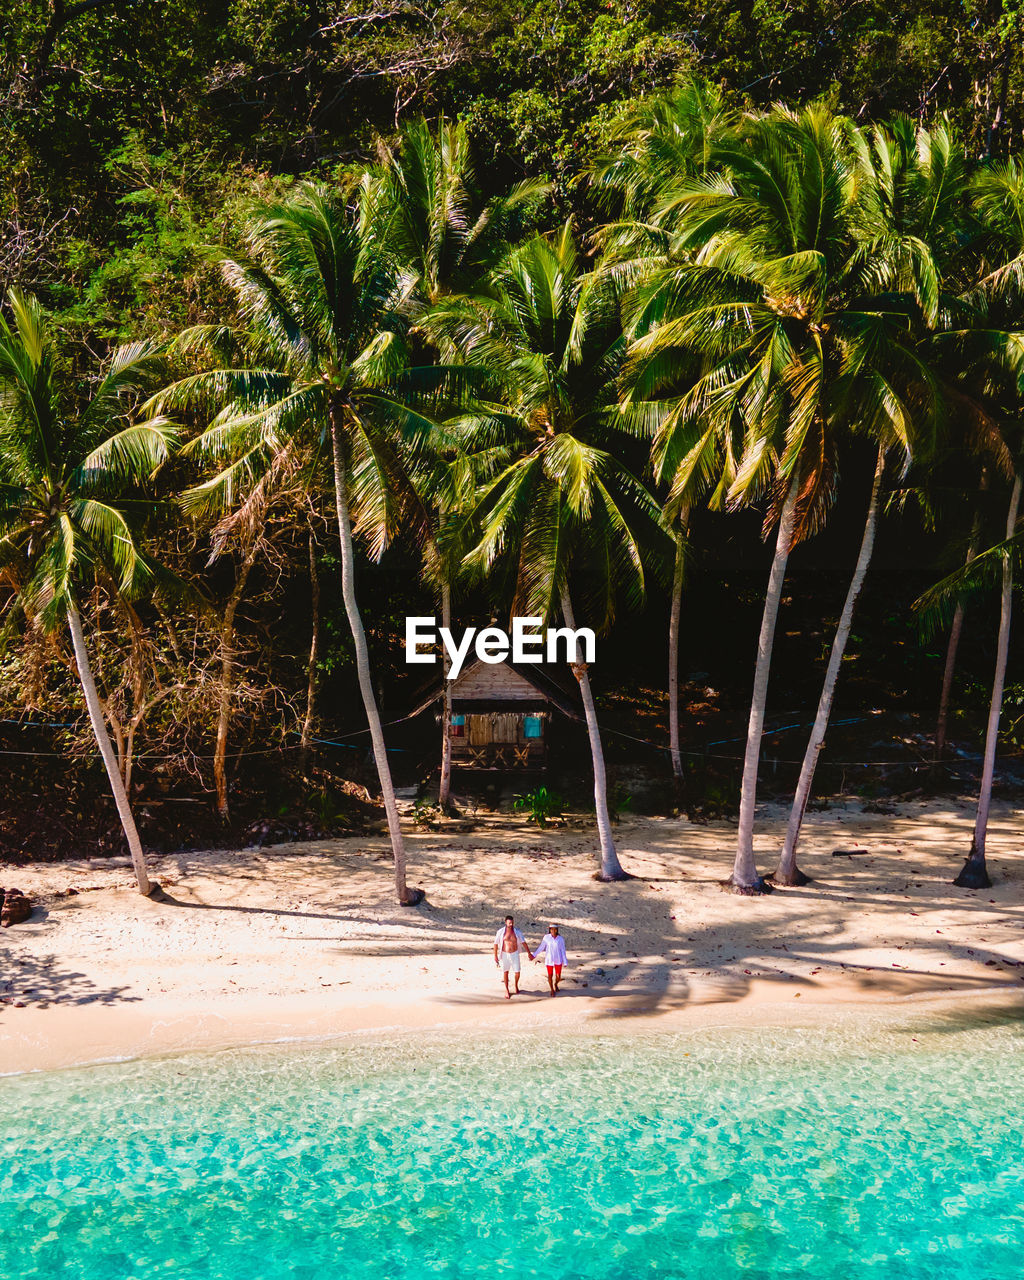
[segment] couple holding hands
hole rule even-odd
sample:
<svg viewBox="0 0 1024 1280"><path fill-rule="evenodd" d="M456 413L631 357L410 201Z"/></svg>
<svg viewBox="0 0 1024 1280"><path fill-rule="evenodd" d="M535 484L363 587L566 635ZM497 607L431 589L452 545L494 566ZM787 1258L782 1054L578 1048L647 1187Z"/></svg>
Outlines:
<svg viewBox="0 0 1024 1280"><path fill-rule="evenodd" d="M552 924L534 952L530 951L523 935L515 926L513 916L505 916L505 924L496 931L493 948L495 965L500 969L504 981L506 1000L519 993L522 954L525 950L527 958L539 963L542 957L546 960L547 976L550 996L555 996L559 989L563 966L566 962L566 947L557 925ZM509 982L510 973L514 975L514 989L510 991Z"/></svg>

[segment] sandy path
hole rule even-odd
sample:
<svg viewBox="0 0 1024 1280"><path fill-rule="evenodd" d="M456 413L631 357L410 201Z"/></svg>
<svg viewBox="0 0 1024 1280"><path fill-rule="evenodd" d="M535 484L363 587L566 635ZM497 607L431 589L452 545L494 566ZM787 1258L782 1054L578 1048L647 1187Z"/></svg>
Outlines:
<svg viewBox="0 0 1024 1280"><path fill-rule="evenodd" d="M382 838L332 840L253 851L189 853L155 860L163 900L143 900L129 887L126 871L83 862L18 869L0 866L0 883L14 884L42 902L34 920L0 933L0 1072L39 1069L135 1054L395 1026L478 1025L622 1027L653 1019L661 1025L812 1016L807 1007L975 994L984 990L1024 1002L1024 871L1019 812L1002 806L993 815L989 852L995 887L975 894L949 884L969 846L971 806L949 801L898 805L893 816L865 812L855 805L809 815L801 863L815 882L758 899L739 899L720 891L731 861L732 827L667 819L633 819L617 829L622 862L638 879L616 886L592 881L594 837L578 825L542 833L506 816L486 819L469 834L409 833L410 883L426 887L428 903L412 911L393 906L390 858ZM542 968L525 965L523 997L505 1002L489 950L494 928L508 909L534 944L551 918L562 924L571 959L562 996L548 999ZM758 845L768 870L786 814L763 810ZM873 850L868 856L832 857L833 847L861 842Z"/></svg>

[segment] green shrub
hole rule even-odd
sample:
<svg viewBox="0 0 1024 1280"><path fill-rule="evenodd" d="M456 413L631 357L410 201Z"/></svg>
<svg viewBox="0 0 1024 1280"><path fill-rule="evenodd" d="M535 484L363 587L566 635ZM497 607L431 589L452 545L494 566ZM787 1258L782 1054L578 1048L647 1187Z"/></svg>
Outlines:
<svg viewBox="0 0 1024 1280"><path fill-rule="evenodd" d="M513 806L514 812L527 812L529 821L535 822L541 829L545 828L550 818L561 814L564 804L563 798L549 791L547 787L542 785L528 792L515 796Z"/></svg>

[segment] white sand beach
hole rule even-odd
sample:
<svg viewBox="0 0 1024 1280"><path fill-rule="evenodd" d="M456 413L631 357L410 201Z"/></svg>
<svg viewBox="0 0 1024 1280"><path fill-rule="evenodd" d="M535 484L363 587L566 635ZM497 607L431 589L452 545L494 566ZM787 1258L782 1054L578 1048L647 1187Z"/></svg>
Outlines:
<svg viewBox="0 0 1024 1280"><path fill-rule="evenodd" d="M506 815L483 815L469 833L409 831L410 883L425 888L428 900L414 910L394 905L390 853L383 838L352 837L253 850L187 853L153 859L163 896L147 901L134 892L127 870L90 861L0 869L0 883L18 886L38 903L32 920L0 933L0 1073L40 1070L127 1056L391 1028L625 1028L812 1019L835 1007L903 1001L1024 1001L1024 870L1019 811L997 806L988 834L993 889L973 893L951 886L970 841L973 809L953 800L896 804L892 813L867 812L856 802L808 815L801 863L814 882L757 899L736 898L720 889L732 862L733 828L724 822L697 826L683 819L633 818L616 828L622 863L637 879L611 886L593 881L595 838L582 819L544 832ZM506 1002L490 951L494 929L510 910L533 946L550 920L562 925L570 960L560 996L549 999L542 967L524 964L523 995ZM771 868L786 818L783 810L763 809L757 845L763 871ZM833 857L833 849L856 844L868 853Z"/></svg>

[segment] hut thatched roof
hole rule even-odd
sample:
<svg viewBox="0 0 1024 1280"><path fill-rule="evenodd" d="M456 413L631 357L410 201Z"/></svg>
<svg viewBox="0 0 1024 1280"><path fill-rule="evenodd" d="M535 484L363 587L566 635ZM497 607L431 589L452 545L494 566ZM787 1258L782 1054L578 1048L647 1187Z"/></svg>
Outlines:
<svg viewBox="0 0 1024 1280"><path fill-rule="evenodd" d="M489 665L476 658L466 664L452 686L452 708L458 714L506 711L533 712L553 708L571 718L579 718L582 710L577 689L562 682L552 674L552 668L533 663L517 664L507 660ZM434 677L418 691L410 717L420 714L442 698L442 679Z"/></svg>

